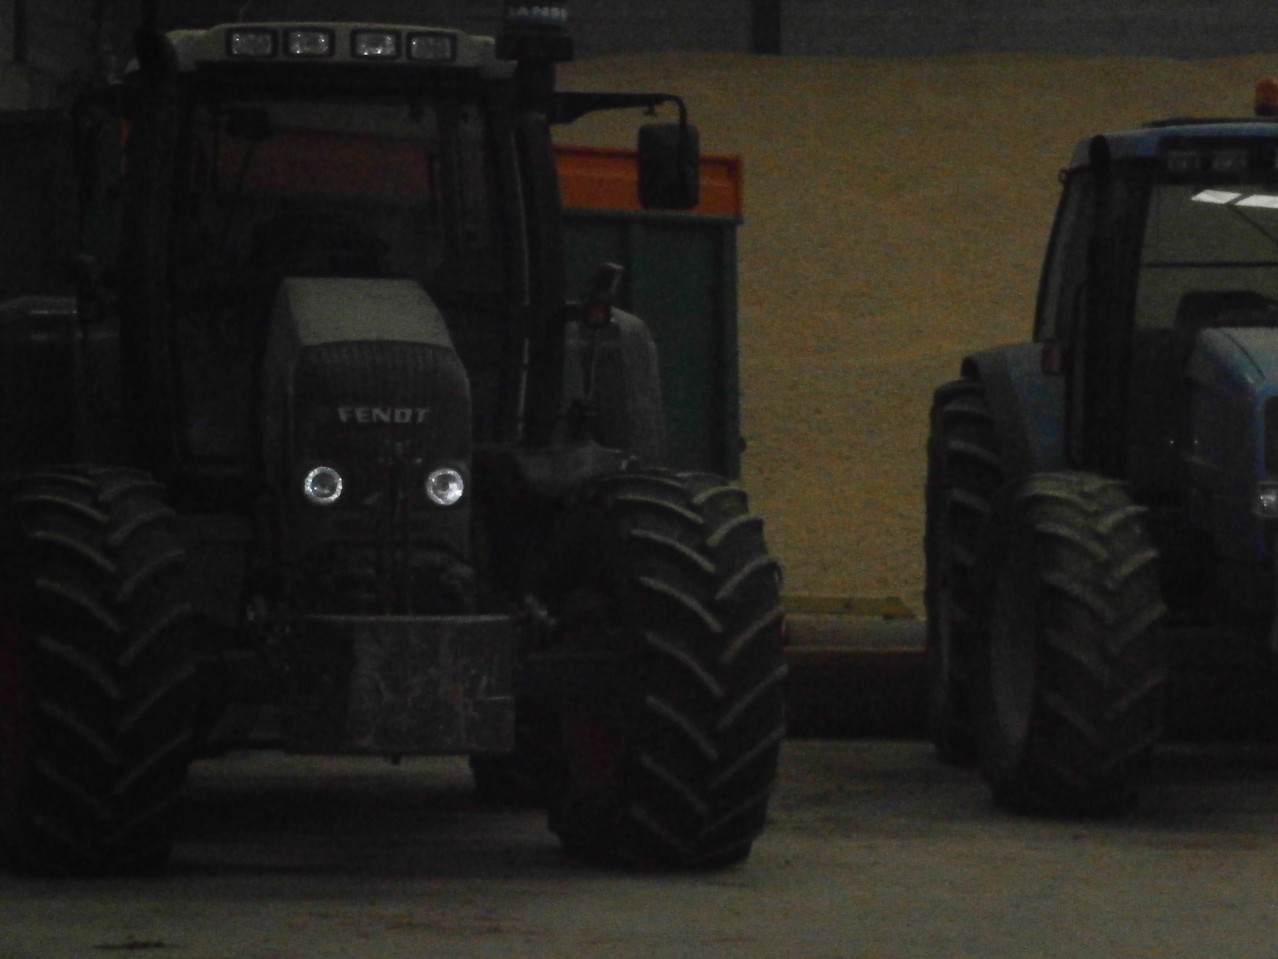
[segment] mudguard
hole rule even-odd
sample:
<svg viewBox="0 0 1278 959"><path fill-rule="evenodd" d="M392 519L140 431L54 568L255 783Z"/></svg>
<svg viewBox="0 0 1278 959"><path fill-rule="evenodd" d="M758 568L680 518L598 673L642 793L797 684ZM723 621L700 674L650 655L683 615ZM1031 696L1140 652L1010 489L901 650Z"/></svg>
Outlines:
<svg viewBox="0 0 1278 959"><path fill-rule="evenodd" d="M1011 479L1035 472L1068 469L1064 445L1065 399L1065 380L1063 376L1043 373L1041 360L1042 344L1022 343L987 349L965 357L962 363L963 378L979 380L984 385L1003 455L1007 478Z"/></svg>
<svg viewBox="0 0 1278 959"><path fill-rule="evenodd" d="M648 465L666 465L666 435L657 347L650 329L639 317L615 308L611 322L599 333L598 350L594 360L594 416L591 423L591 433L600 446L632 454ZM565 344L567 359L565 364L566 392L569 397L580 393L590 355L589 340L592 332L582 330L579 322L568 324Z"/></svg>

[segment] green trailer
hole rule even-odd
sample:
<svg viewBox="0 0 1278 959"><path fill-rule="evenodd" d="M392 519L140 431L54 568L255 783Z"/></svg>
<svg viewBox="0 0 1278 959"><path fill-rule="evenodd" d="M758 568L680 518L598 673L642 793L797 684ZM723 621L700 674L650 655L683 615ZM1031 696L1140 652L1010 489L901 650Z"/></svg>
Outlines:
<svg viewBox="0 0 1278 959"><path fill-rule="evenodd" d="M669 463L679 469L704 470L738 478L744 442L740 434L737 289L737 231L742 222L742 163L738 157L705 156L701 164L701 203L691 212L643 211L637 205L636 160L632 151L588 147L559 147L558 160L565 210L569 289L583 289L600 262L614 262L626 268L618 305L645 318L656 340L661 361Z"/></svg>
<svg viewBox="0 0 1278 959"><path fill-rule="evenodd" d="M738 478L742 445L739 422L736 271L736 219L718 216L572 208L566 211L569 288L582 288L599 262L615 262L627 268L619 305L647 319L657 344L662 364L662 379L669 459L676 468L710 471Z"/></svg>

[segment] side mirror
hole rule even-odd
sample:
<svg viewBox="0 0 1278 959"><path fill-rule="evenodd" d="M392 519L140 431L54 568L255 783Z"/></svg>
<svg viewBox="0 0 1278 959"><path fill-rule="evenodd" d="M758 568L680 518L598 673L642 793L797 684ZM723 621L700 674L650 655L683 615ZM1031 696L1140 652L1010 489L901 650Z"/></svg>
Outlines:
<svg viewBox="0 0 1278 959"><path fill-rule="evenodd" d="M685 122L644 124L639 130L638 151L639 202L643 209L689 210L697 206L700 200L699 189L700 149L699 133L695 127Z"/></svg>

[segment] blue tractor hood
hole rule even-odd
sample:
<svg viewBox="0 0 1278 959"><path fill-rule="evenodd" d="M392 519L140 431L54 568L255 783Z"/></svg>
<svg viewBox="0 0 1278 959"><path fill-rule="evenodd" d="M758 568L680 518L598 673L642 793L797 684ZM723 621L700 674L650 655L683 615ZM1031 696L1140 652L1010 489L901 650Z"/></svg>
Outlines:
<svg viewBox="0 0 1278 959"><path fill-rule="evenodd" d="M1198 333L1188 365L1188 443L1185 451L1191 492L1191 520L1212 535L1219 555L1252 562L1267 559L1271 549L1269 530L1275 519L1258 510L1258 495L1262 484L1278 482L1278 402L1270 403L1278 397L1278 327L1211 327Z"/></svg>
<svg viewBox="0 0 1278 959"><path fill-rule="evenodd" d="M1191 382L1250 404L1278 393L1278 327L1225 327L1201 330L1191 356L1188 373Z"/></svg>

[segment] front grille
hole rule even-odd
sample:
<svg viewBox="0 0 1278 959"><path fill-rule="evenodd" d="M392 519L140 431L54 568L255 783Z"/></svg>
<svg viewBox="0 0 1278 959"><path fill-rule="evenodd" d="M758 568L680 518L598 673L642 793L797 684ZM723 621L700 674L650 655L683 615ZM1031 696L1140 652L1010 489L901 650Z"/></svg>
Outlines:
<svg viewBox="0 0 1278 959"><path fill-rule="evenodd" d="M290 563L301 608L323 613L424 615L469 612L474 606L473 574L464 561L469 555L469 502L444 509L428 502L424 480L431 470L447 464L468 474L471 442L468 380L457 356L449 347L409 342L323 342L302 348L297 359L292 407L293 439L290 451ZM331 505L312 505L301 496L302 481L308 471L321 464L337 470L343 478L343 494Z"/></svg>
<svg viewBox="0 0 1278 959"><path fill-rule="evenodd" d="M309 613L335 615L458 615L473 612L476 607L475 576L472 568L446 552L422 547L403 549L392 546L371 546L331 543L307 549L299 562L296 593L301 608Z"/></svg>
<svg viewBox="0 0 1278 959"><path fill-rule="evenodd" d="M312 346L302 350L295 381L296 448L301 455L375 458L391 446L403 457L468 457L470 436L469 391L466 375L456 354L449 349L424 344L392 342L337 342Z"/></svg>
<svg viewBox="0 0 1278 959"><path fill-rule="evenodd" d="M1272 477L1278 477L1278 397L1271 397L1266 401L1264 409L1264 462L1266 472Z"/></svg>

